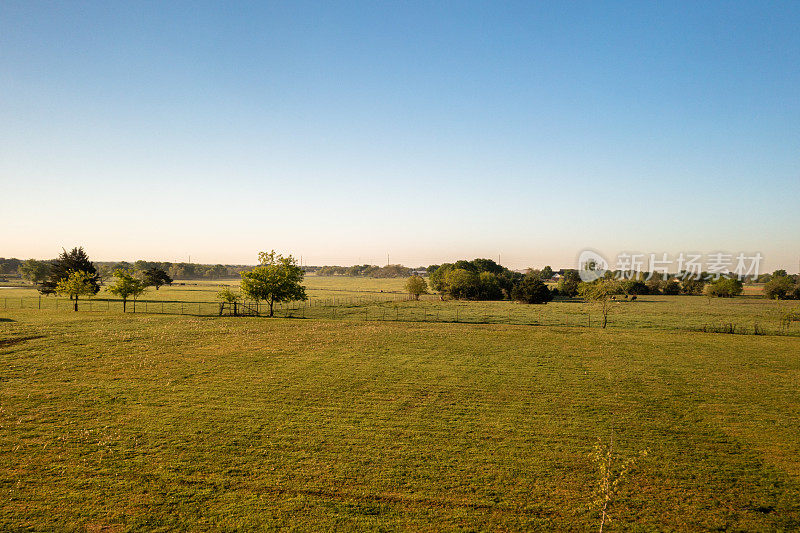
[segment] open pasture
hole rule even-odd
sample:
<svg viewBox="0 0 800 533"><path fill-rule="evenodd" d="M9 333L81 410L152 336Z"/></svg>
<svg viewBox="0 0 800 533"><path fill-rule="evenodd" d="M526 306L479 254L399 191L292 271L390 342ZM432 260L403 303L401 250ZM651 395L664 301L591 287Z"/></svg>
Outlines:
<svg viewBox="0 0 800 533"><path fill-rule="evenodd" d="M546 305L528 305L507 301L441 301L437 295L424 295L420 301L411 301L403 289L404 280L344 277L321 277L310 275L305 280L309 300L303 303L295 302L276 306L276 315L283 317L370 321L454 322L581 327L599 327L601 316L598 308L576 299L553 301ZM730 299L699 296L639 296L635 302L621 300L613 304L609 316L609 327L686 330L725 329L731 325L737 333L755 333L800 335L800 324L794 323L787 329L782 326L781 319L788 312L799 312L798 302L769 300L758 296L750 286L752 294ZM157 290L150 288L136 304L136 312L213 316L219 314L219 305L216 295L223 286L237 287L237 280L205 281L180 281ZM0 289L0 310L41 307L69 312L72 306L67 299L52 296L39 299L38 294L32 287ZM90 312L122 312L122 302L103 289L94 299L81 300L80 309ZM133 312L133 304L129 301L128 312Z"/></svg>
<svg viewBox="0 0 800 533"><path fill-rule="evenodd" d="M625 458L649 449L625 481L612 509L609 530L794 529L800 526L800 338L729 335L622 327L607 330L499 325L226 318L17 310L0 312L0 529L64 530L260 529L265 528L352 529L594 529L600 520L589 506L598 474L588 455L597 440L611 440Z"/></svg>

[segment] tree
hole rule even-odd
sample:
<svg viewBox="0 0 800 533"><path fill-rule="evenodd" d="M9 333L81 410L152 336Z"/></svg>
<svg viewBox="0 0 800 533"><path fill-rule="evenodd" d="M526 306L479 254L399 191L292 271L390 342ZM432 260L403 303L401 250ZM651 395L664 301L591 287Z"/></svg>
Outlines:
<svg viewBox="0 0 800 533"><path fill-rule="evenodd" d="M74 311L78 311L78 302L79 296L91 296L96 293L94 284L96 274L83 271L70 271L65 278L59 280L54 289L57 294L68 296L74 303Z"/></svg>
<svg viewBox="0 0 800 533"><path fill-rule="evenodd" d="M541 270L540 274L540 278L544 281L552 279L554 273L552 269L549 265L547 265Z"/></svg>
<svg viewBox="0 0 800 533"><path fill-rule="evenodd" d="M704 292L705 282L703 279L698 279L695 277L687 277L682 281L681 286L681 293L689 295L700 295Z"/></svg>
<svg viewBox="0 0 800 533"><path fill-rule="evenodd" d="M419 300L420 294L428 294L428 286L426 280L418 275L413 276L409 277L405 285L406 291L413 296L417 300Z"/></svg>
<svg viewBox="0 0 800 533"><path fill-rule="evenodd" d="M763 291L766 297L770 299L789 299L794 298L797 287L794 281L791 277L785 275L783 276L773 276L773 278L765 284Z"/></svg>
<svg viewBox="0 0 800 533"><path fill-rule="evenodd" d="M623 292L619 281L612 279L599 279L593 282L581 284L581 295L585 301L596 304L600 310L603 318L602 328L606 328L608 315L611 310L612 301L611 297Z"/></svg>
<svg viewBox="0 0 800 533"><path fill-rule="evenodd" d="M224 302L224 303L220 305L220 314L221 316L224 309L224 304L226 303L231 307L234 316L238 316L238 302L241 298L240 293L233 292L230 288L227 287L217 293L217 297Z"/></svg>
<svg viewBox="0 0 800 533"><path fill-rule="evenodd" d="M664 282L663 289L663 293L666 295L676 295L680 294L681 288L677 281L673 280L669 280Z"/></svg>
<svg viewBox="0 0 800 533"><path fill-rule="evenodd" d="M94 265L89 259L82 247L75 247L69 252L62 249L62 253L51 263L50 272L50 279L41 284L40 292L45 294L57 292L57 286L59 282L69 277L72 272L83 272L89 275L88 282L92 288L92 294L96 294L100 289L99 283L100 278Z"/></svg>
<svg viewBox="0 0 800 533"><path fill-rule="evenodd" d="M153 266L142 271L142 275L143 281L146 286L153 286L157 290L163 285L170 285L174 280L168 275L166 271L160 268Z"/></svg>
<svg viewBox="0 0 800 533"><path fill-rule="evenodd" d="M20 276L25 279L36 285L44 282L50 276L50 263L33 259L29 259L21 263L18 269Z"/></svg>
<svg viewBox="0 0 800 533"><path fill-rule="evenodd" d="M273 250L269 252L259 252L260 265L250 271L241 273L241 288L243 293L256 301L265 300L269 306L269 317L274 316L274 302L297 301L305 301L307 298L304 287L300 285L304 276L304 271L297 265L297 261L291 256L284 257Z"/></svg>
<svg viewBox="0 0 800 533"><path fill-rule="evenodd" d="M136 298L144 292L147 286L142 280L136 278L130 270L122 269L116 269L112 274L115 279L113 285L108 288L108 292L122 298L123 302L123 313L126 312L127 299L132 297L134 302L134 313L135 311L135 304Z"/></svg>
<svg viewBox="0 0 800 533"><path fill-rule="evenodd" d="M446 275L453 269L453 264L446 263L441 265L434 271L429 276L430 285L432 289L440 293L440 297L443 299L447 289L447 286L445 280Z"/></svg>
<svg viewBox="0 0 800 533"><path fill-rule="evenodd" d="M708 296L714 296L727 298L739 295L743 292L743 285L740 280L733 278L722 277L706 286L706 292Z"/></svg>
<svg viewBox="0 0 800 533"><path fill-rule="evenodd" d="M444 283L445 285L445 290L452 298L459 299L476 298L479 291L479 277L476 272L458 268L454 268L445 275Z"/></svg>
<svg viewBox="0 0 800 533"><path fill-rule="evenodd" d="M576 270L566 270L563 275L559 280L557 287L560 295L568 297L572 297L578 294L578 288L580 281L580 276Z"/></svg>
<svg viewBox="0 0 800 533"><path fill-rule="evenodd" d="M552 300L553 296L551 292L542 280L539 275L531 274L527 274L520 283L515 286L512 292L512 298L516 301L531 304L545 304Z"/></svg>
<svg viewBox="0 0 800 533"><path fill-rule="evenodd" d="M497 275L493 272L485 271L479 273L478 277L477 298L480 300L499 300L503 299L503 290Z"/></svg>

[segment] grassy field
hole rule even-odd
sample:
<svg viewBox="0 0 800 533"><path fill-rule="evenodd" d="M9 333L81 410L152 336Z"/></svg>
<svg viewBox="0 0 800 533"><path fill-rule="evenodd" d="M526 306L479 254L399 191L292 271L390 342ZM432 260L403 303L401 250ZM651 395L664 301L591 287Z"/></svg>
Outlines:
<svg viewBox="0 0 800 533"><path fill-rule="evenodd" d="M596 440L611 441L624 458L649 450L629 475L612 505L610 530L792 530L800 527L800 338L789 336L723 335L685 329L709 316L751 322L781 311L780 304L760 299L708 300L702 297L647 297L614 310L612 328L356 320L239 318L12 309L0 312L0 530L71 530L110 531L280 529L486 530L595 529L599 516L589 505L598 476L589 454ZM495 305L555 316L586 307L573 301L534 306L429 301L397 304L408 309L460 306L478 316ZM353 294L362 288L350 281Z"/></svg>
<svg viewBox="0 0 800 533"><path fill-rule="evenodd" d="M424 295L421 301L411 301L403 291L404 279L384 279L308 276L305 283L309 300L303 303L296 302L275 307L279 316L284 317L379 321L456 322L583 327L599 327L601 316L598 308L578 300L557 300L543 306L520 305L509 301L486 302L442 301L435 295ZM738 332L752 334L758 329L770 334L800 335L800 325L795 324L786 331L781 326L781 317L788 311L800 311L798 302L766 300L754 294L732 299L711 299L701 296L640 296L636 302L617 302L609 314L610 327L695 330L733 325ZM136 312L200 315L212 316L220 313L216 295L222 286L236 286L236 280L216 281L179 281L175 285L157 290L149 289L136 305ZM51 296L40 299L33 287L0 289L0 311L41 307L48 309L71 310L71 302ZM81 301L81 309L92 312L122 312L122 303L103 289L94 299ZM128 312L134 308L129 302Z"/></svg>

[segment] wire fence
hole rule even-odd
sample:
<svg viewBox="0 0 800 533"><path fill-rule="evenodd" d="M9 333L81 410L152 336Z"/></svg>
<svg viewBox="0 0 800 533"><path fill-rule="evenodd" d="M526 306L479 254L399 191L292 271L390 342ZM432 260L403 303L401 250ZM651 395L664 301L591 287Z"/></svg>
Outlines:
<svg viewBox="0 0 800 533"><path fill-rule="evenodd" d="M532 316L529 306L522 306L511 304L489 308L480 307L467 302L423 300L417 301L409 295L388 296L384 298L353 296L312 299L304 302L275 303L273 310L274 317L305 319L312 318L342 320L419 322L447 322L489 324L545 325L579 327L591 327L600 325L598 318L587 312L576 312L555 316ZM121 299L92 298L78 300L78 311L83 312L188 315L193 316L269 316L269 305L263 301L240 301L233 304L218 301L128 300L125 305ZM67 298L49 297L0 298L0 308L5 310L24 309L70 311L74 310L74 301Z"/></svg>
<svg viewBox="0 0 800 533"><path fill-rule="evenodd" d="M472 302L452 300L445 302L430 299L417 301L409 295L360 296L349 296L312 299L302 302L275 303L272 316L293 319L325 319L359 321L429 322L596 328L602 327L602 313L579 306L559 310L508 302ZM121 299L92 298L78 300L78 311L83 312L151 314L184 315L203 317L235 316L269 316L269 305L263 301L240 301L234 305L218 301L130 300L124 305ZM793 322L782 323L755 318L751 319L681 323L667 320L657 324L639 321L633 315L623 319L614 316L609 323L609 327L639 327L745 335L778 335L800 336L800 332ZM70 312L74 309L74 300L50 296L46 297L0 297L0 310L28 309Z"/></svg>

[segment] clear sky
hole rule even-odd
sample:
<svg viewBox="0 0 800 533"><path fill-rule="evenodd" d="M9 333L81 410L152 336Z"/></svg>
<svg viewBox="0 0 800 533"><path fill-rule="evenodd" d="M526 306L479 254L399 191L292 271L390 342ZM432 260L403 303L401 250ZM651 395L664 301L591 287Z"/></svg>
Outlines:
<svg viewBox="0 0 800 533"><path fill-rule="evenodd" d="M508 266L572 266L580 250L663 252L762 252L769 268L797 269L800 244L800 2L363 2L252 2L46 2L2 0L0 8L0 256L50 258L63 248L82 244L94 260L151 259L212 263L255 263L258 249L302 255L307 264L385 263L387 251L392 261L414 266L467 257L498 257Z"/></svg>

